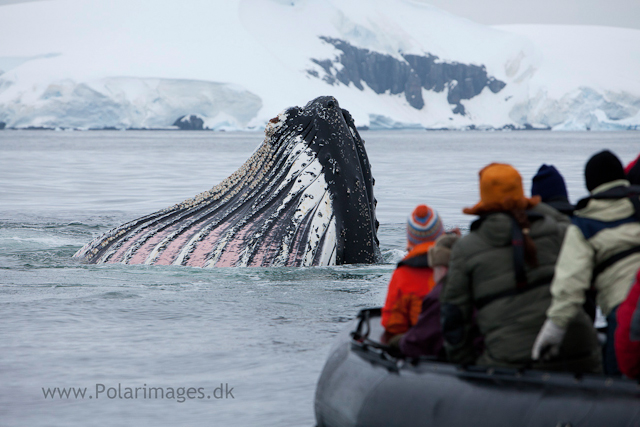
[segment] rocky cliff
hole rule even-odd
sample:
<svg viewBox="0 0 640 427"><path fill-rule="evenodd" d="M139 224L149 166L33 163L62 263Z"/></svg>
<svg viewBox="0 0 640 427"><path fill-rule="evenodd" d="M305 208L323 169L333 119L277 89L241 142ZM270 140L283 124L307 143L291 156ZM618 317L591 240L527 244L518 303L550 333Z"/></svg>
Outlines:
<svg viewBox="0 0 640 427"><path fill-rule="evenodd" d="M440 61L438 57L430 54L420 55L399 53L400 58L356 47L345 41L328 37L319 37L325 42L334 46L340 53L335 59L311 59L324 70L325 75L321 76L314 70L308 70L309 74L333 85L341 83L347 86L351 83L360 90L364 90L363 82L376 93L404 94L407 101L412 107L419 110L424 107L422 89L438 92L448 89L447 100L453 107L453 113L465 115L465 108L459 101L470 99L480 94L486 86L492 93L497 93L505 87L505 83L488 75L484 66Z"/></svg>

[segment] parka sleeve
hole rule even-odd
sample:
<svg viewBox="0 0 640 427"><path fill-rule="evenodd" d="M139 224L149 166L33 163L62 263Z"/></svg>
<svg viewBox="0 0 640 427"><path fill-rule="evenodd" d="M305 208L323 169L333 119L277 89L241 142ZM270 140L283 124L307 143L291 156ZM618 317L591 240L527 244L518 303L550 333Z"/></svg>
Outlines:
<svg viewBox="0 0 640 427"><path fill-rule="evenodd" d="M546 315L559 327L566 328L568 324L581 310L585 300L585 292L589 289L594 265L594 249L586 240L578 227L574 225L570 225L565 236L555 269L554 278L551 285L552 301Z"/></svg>
<svg viewBox="0 0 640 427"><path fill-rule="evenodd" d="M473 309L472 301L471 282L469 275L466 269L466 257L463 251L463 246L459 241L452 250L446 284L441 294L441 323L444 339L445 350L450 361L456 363L474 363L476 358L472 340L469 332L471 328Z"/></svg>

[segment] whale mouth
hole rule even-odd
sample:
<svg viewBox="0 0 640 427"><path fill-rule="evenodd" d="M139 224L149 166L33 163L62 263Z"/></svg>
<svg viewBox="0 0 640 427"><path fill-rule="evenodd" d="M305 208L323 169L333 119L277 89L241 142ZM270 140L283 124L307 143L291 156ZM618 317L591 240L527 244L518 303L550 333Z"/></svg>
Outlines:
<svg viewBox="0 0 640 427"><path fill-rule="evenodd" d="M94 240L74 255L94 263L114 263L172 265L208 267L255 266L305 266L380 262L380 256L371 171L364 145L347 110L342 110L334 97L320 97L311 101L304 107L290 107L268 122L265 131L265 140L239 169L212 189L171 207L123 225Z"/></svg>

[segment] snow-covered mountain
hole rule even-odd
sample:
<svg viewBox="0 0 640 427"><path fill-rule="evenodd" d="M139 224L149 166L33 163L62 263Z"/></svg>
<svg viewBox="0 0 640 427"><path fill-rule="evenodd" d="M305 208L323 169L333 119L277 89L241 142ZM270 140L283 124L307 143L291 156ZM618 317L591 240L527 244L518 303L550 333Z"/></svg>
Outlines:
<svg viewBox="0 0 640 427"><path fill-rule="evenodd" d="M430 128L469 128L640 129L640 31L622 28L536 25L489 27L449 14L419 0L185 0L181 2L157 0L52 0L0 6L0 127L105 128L167 128L258 129L285 107L304 104L319 95L333 95L351 112L358 125L373 128L425 127Z"/></svg>

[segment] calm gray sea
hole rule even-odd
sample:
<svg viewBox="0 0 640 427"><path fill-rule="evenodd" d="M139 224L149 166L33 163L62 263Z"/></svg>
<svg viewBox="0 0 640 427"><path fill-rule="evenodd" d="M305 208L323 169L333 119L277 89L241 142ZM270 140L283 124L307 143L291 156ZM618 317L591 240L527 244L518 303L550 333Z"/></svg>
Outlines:
<svg viewBox="0 0 640 427"><path fill-rule="evenodd" d="M426 203L437 209L447 226L467 229L470 220L460 210L478 201L477 172L492 161L508 162L520 169L528 192L531 178L541 163L553 163L565 176L572 201L586 195L581 174L587 157L605 147L615 151L626 164L640 152L640 133L464 132L363 132L376 183L381 245L388 264L323 268L259 268L206 270L182 267L81 265L70 256L92 238L124 222L184 200L215 185L239 167L263 139L259 133L168 132L170 131L84 132L0 131L0 399L0 426L314 426L313 403L315 384L334 337L361 307L382 305L390 275L404 245L404 219L416 204ZM58 391L74 387L71 397L60 398ZM148 398L161 388L164 398Z"/></svg>

